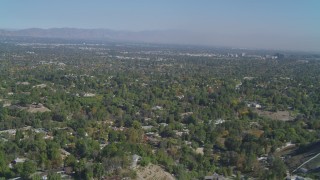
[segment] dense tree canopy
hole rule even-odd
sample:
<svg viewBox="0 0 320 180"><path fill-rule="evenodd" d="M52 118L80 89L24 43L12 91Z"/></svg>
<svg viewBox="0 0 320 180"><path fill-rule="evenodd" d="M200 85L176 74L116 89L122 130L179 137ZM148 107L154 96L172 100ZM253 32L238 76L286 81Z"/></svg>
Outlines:
<svg viewBox="0 0 320 180"><path fill-rule="evenodd" d="M246 50L247 56L240 56L243 50L162 46L124 44L120 45L111 43L101 44L95 43L63 42L59 43L42 40L18 40L12 39L6 43L0 42L0 147L0 176L5 178L22 177L26 179L40 179L39 171L47 173L48 179L61 179L60 170L74 178L97 179L104 177L125 176L136 177L132 162L132 155L140 156L139 165L160 164L167 171L179 179L202 178L215 172L228 176L234 175L252 177L263 179L280 179L284 177L286 170L293 170L279 156L284 146L289 143L304 147L310 143L318 142L320 110L320 62L315 55L296 53L281 53L280 59L269 59L267 54L276 54L276 52ZM267 161L260 161L261 157L267 157ZM16 162L17 158L22 158L24 162Z"/></svg>

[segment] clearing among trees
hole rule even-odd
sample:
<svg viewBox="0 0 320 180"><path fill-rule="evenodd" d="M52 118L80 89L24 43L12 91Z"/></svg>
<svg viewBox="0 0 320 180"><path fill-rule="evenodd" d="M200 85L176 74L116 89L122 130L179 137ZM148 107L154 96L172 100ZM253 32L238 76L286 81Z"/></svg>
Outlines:
<svg viewBox="0 0 320 180"><path fill-rule="evenodd" d="M149 165L145 167L141 167L141 165L137 170L137 179L146 180L175 180L175 179L172 175L165 171L160 166L152 164L149 164Z"/></svg>

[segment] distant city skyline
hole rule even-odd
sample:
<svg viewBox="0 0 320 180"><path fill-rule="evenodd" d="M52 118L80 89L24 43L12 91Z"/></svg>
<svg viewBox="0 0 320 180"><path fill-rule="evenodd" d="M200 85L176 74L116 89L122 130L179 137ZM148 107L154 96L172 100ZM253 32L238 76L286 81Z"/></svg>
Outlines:
<svg viewBox="0 0 320 180"><path fill-rule="evenodd" d="M301 1L295 0L270 0L266 1L244 0L240 1L222 0L213 1L209 0L193 1L195 0L171 0L151 1L143 0L131 1L127 0L119 1L98 0L92 1L75 0L65 1L61 0L47 1L36 0L30 1L4 0L0 2L0 29L52 28L59 28L63 27L93 29L99 28L115 30L136 31L149 31L158 30L163 31L170 30L188 32L186 36L182 36L173 40L177 43L189 44L223 46L246 48L259 48L293 50L314 51L320 52L320 13L319 9L320 5L320 1L316 0Z"/></svg>

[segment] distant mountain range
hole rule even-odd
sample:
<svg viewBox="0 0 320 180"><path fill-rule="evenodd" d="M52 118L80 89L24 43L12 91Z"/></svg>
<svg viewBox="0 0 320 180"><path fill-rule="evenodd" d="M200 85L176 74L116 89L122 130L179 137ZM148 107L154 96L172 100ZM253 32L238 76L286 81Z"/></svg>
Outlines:
<svg viewBox="0 0 320 180"><path fill-rule="evenodd" d="M47 38L72 39L73 40L94 40L105 41L124 42L151 43L170 44L193 45L201 45L219 47L259 49L284 50L305 50L309 51L320 52L319 47L319 42L317 38L307 39L304 38L300 39L276 35L269 34L261 34L239 33L238 35L228 32L217 32L213 31L203 32L194 32L186 30L171 30L127 31L121 31L106 29L91 29L69 28L52 28L48 29L34 28L28 29L13 30L9 29L0 29L0 37L24 37ZM299 40L302 43L293 43Z"/></svg>
<svg viewBox="0 0 320 180"><path fill-rule="evenodd" d="M118 31L106 29L89 29L67 28L55 28L47 29L33 28L29 28L31 29L13 30L0 29L0 36L13 37L26 37L49 38L76 39L99 40L127 41L132 42L137 42L160 43L171 43L188 44L191 42L190 39L194 34L190 32L184 32L176 30L150 31L141 31L137 32L129 31Z"/></svg>

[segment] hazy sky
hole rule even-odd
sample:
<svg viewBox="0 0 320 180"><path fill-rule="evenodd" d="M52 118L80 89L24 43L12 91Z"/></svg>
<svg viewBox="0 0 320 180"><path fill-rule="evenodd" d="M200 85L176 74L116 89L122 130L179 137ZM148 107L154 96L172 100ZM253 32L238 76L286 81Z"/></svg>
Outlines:
<svg viewBox="0 0 320 180"><path fill-rule="evenodd" d="M240 47L260 48L309 50L320 51L320 0L115 0L111 1L107 0L51 0L53 1L37 0L22 1L20 0L0 0L0 28L5 28L18 29L35 27L40 28L65 27L88 28L104 28L116 30L128 30L132 31L155 30L181 30L194 32L194 36L190 37L188 42L197 44L216 45Z"/></svg>

